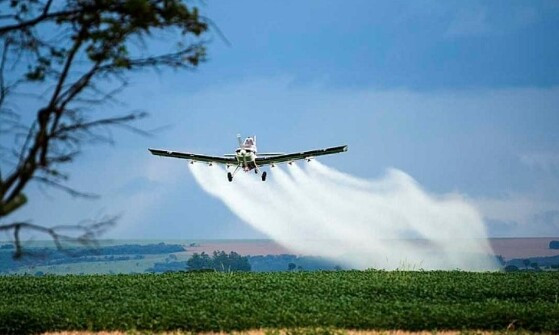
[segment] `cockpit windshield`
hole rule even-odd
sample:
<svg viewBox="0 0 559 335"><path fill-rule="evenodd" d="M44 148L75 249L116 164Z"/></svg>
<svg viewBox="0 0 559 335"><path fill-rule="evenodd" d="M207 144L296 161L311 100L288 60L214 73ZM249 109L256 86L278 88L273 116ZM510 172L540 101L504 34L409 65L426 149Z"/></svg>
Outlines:
<svg viewBox="0 0 559 335"><path fill-rule="evenodd" d="M244 144L245 147L249 147L254 145L254 141L251 137L245 139Z"/></svg>

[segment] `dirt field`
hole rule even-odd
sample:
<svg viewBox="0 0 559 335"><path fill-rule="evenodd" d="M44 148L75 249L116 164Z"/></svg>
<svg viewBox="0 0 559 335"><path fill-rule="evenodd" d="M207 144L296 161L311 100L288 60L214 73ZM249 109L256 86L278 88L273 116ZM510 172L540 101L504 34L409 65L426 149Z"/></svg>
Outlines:
<svg viewBox="0 0 559 335"><path fill-rule="evenodd" d="M559 249L549 249L549 242L553 240L559 240L559 237L555 238L494 238L490 239L490 243L493 249L495 255L501 255L507 259L522 258L544 256L552 256L559 255ZM244 241L233 240L229 241L224 241L206 242L194 247L187 247L190 252L202 252L211 253L215 250L222 250L227 252L234 251L242 255L251 255L284 254L292 254L293 252L271 240L262 240Z"/></svg>
<svg viewBox="0 0 559 335"><path fill-rule="evenodd" d="M559 255L559 249L549 249L549 242L553 240L559 240L559 238L496 238L490 239L490 243L496 255L501 255L507 259L533 257L554 256Z"/></svg>

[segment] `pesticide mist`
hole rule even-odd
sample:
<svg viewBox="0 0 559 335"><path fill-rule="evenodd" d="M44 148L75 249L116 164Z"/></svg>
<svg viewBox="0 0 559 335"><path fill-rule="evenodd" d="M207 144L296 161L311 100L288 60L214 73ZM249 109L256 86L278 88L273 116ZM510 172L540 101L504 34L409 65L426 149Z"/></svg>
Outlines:
<svg viewBox="0 0 559 335"><path fill-rule="evenodd" d="M324 257L350 268L403 269L411 270L426 269L490 270L497 268L486 235L484 223L477 210L459 195L440 196L426 193L415 180L402 171L391 169L381 179L367 180L354 177L331 168L313 160L302 168L295 164L280 168L272 168L266 183L252 173L237 173L232 183L227 181L225 168L200 164L188 164L196 180L205 191L223 201L230 210L244 221L295 253Z"/></svg>

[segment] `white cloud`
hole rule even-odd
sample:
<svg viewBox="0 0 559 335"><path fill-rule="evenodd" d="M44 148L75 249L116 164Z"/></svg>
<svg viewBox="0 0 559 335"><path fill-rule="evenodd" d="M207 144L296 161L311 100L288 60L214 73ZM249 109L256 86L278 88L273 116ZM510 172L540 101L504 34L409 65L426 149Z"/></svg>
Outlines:
<svg viewBox="0 0 559 335"><path fill-rule="evenodd" d="M533 196L518 194L513 194L498 198L482 197L471 200L481 212L490 225L496 225L489 228L496 237L512 237L516 236L527 237L550 237L559 236L559 202L554 201L547 199L538 199Z"/></svg>
<svg viewBox="0 0 559 335"><path fill-rule="evenodd" d="M559 172L559 153L551 152L534 152L532 153L524 153L519 156L522 163L533 169L540 170L544 172L550 173Z"/></svg>

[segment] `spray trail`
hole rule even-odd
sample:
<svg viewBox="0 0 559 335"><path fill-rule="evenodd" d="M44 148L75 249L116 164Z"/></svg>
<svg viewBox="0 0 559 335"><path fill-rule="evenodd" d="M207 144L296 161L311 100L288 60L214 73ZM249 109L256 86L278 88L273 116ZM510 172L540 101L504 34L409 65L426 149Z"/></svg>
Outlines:
<svg viewBox="0 0 559 335"><path fill-rule="evenodd" d="M353 268L404 269L441 269L490 270L496 268L482 219L477 210L458 195L439 196L427 194L412 177L401 171L393 169L387 171L385 176L376 180L366 180L354 177L323 165L315 160L311 162L303 169L296 165L273 169L271 177L266 183L245 173L239 173L233 183L227 182L224 168L199 164L188 165L196 180L205 191L221 200L240 218L284 246L298 253L325 257Z"/></svg>

